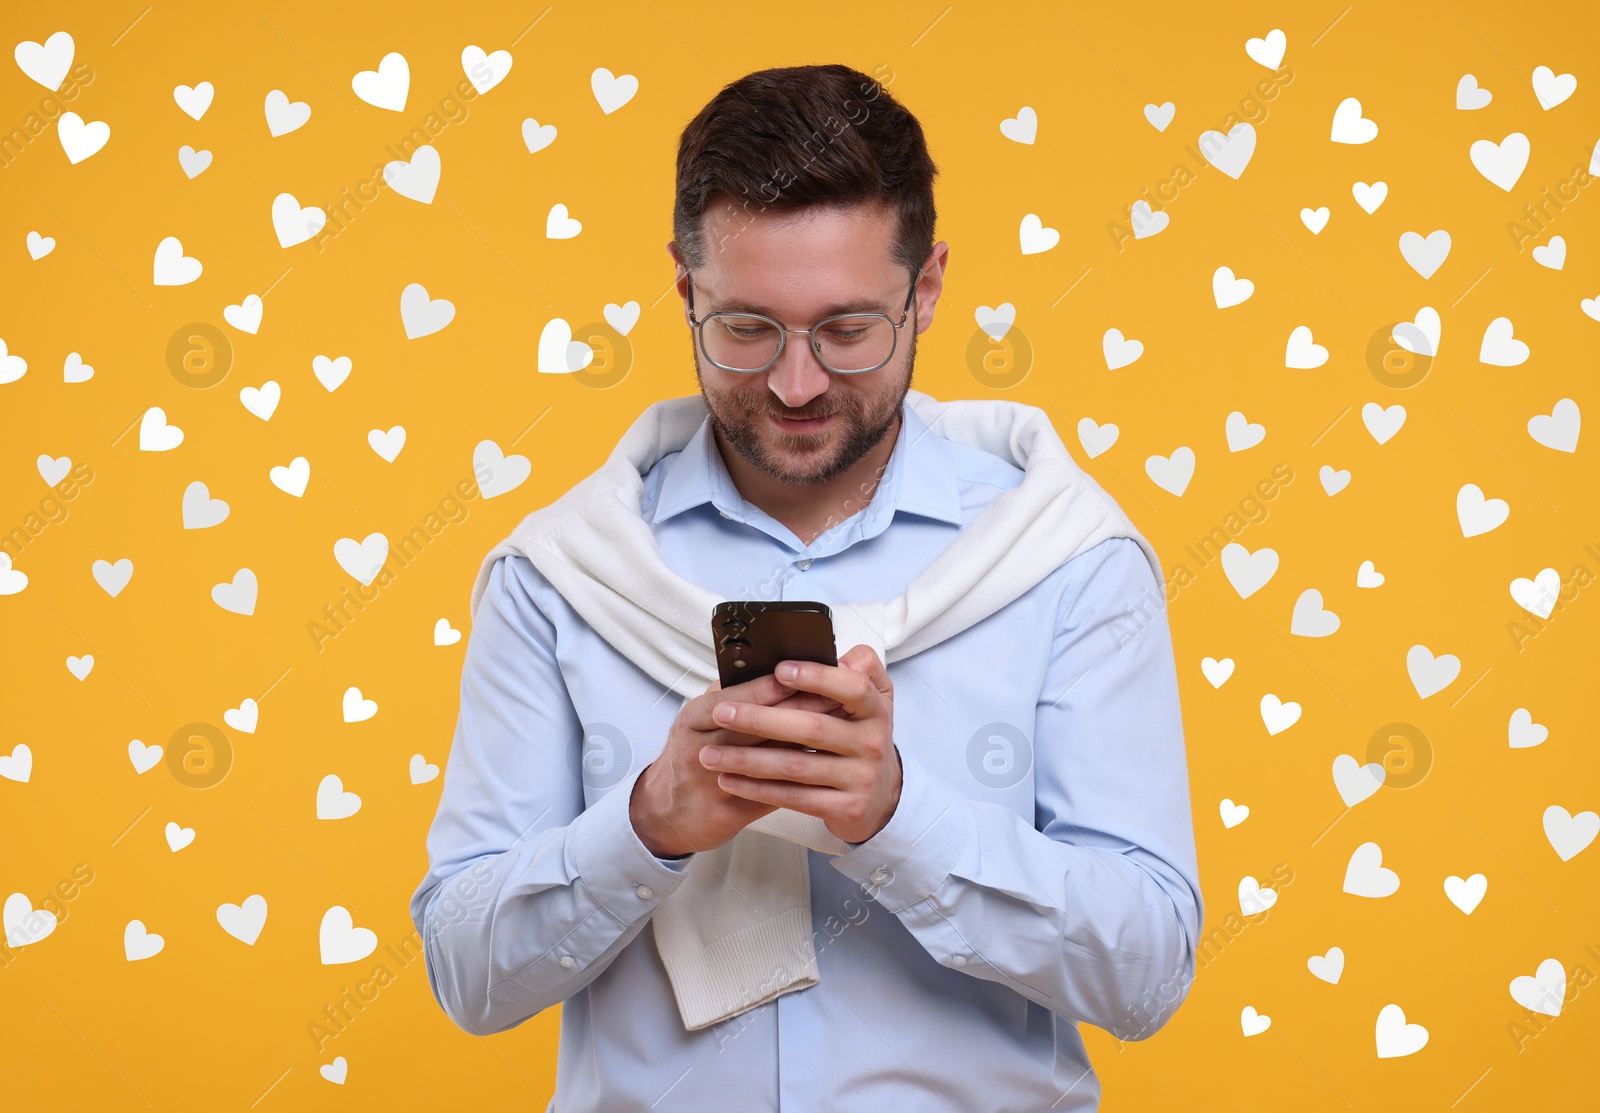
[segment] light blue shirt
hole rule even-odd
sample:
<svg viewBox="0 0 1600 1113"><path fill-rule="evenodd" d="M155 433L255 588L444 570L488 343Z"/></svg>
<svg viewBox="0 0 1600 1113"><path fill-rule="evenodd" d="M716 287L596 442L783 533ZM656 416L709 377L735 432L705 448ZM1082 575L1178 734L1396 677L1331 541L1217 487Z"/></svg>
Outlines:
<svg viewBox="0 0 1600 1113"><path fill-rule="evenodd" d="M681 881L690 858L662 860L641 843L628 814L634 780L658 754L684 701L602 640L521 554L496 561L465 650L459 716L427 849L431 866L410 901L434 995L455 1024L478 1036L501 1032L562 1004L556 1092L545 1113L738 1110L804 1113L1095 1110L1101 1092L1076 1026L1085 1021L1128 1040L1147 1038L1172 1016L1191 984L1202 912L1177 683L1163 589L1134 540L1112 537L1077 555L1006 607L937 645L889 666L903 785L895 813L878 833L838 857L807 850L818 982L705 1029L685 1031L648 922ZM662 458L645 477L642 509L669 568L725 599L892 600L1022 471L1003 459L937 434L907 404L893 450L869 505L807 544L737 493L706 420L683 451Z"/></svg>

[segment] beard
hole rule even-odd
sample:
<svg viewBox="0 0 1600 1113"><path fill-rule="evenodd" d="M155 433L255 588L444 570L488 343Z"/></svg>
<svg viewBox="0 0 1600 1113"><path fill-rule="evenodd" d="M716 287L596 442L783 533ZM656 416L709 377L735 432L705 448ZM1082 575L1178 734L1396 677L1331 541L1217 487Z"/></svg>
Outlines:
<svg viewBox="0 0 1600 1113"><path fill-rule="evenodd" d="M819 486L843 474L877 446L896 424L914 375L917 336L913 314L910 352L900 389L889 391L876 405L848 392L823 394L808 410L788 414L772 392L761 385L725 392L710 391L702 374L698 349L691 332L691 346L697 380L708 409L712 428L760 473L785 484ZM773 414L802 420L838 414L840 418L822 432L788 433L771 420ZM793 464L794 455L774 453L772 443L774 435L805 460ZM883 368L868 375L882 374Z"/></svg>

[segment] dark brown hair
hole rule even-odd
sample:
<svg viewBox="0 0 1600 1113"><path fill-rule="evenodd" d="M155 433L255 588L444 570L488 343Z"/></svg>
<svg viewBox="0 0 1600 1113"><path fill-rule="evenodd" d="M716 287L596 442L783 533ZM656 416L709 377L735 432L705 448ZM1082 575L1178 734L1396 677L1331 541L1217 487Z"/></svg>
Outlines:
<svg viewBox="0 0 1600 1113"><path fill-rule="evenodd" d="M936 216L932 185L937 169L929 154L921 125L876 79L842 64L765 69L728 83L682 131L677 158L673 235L689 268L703 266L707 250L702 217L712 205L726 206L742 223L761 212L788 212L814 205L886 204L899 215L893 248L895 260L915 275L932 249Z"/></svg>

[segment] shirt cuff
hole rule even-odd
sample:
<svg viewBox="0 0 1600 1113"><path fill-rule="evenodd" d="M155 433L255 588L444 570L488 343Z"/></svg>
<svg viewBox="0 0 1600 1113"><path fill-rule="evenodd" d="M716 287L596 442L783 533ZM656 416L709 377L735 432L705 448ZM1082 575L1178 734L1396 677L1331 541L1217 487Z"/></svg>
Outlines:
<svg viewBox="0 0 1600 1113"><path fill-rule="evenodd" d="M596 902L619 921L627 924L650 912L683 881L690 857L674 862L659 858L644 845L632 823L630 808L632 790L643 769L636 770L579 815L572 823L574 860L578 874Z"/></svg>
<svg viewBox="0 0 1600 1113"><path fill-rule="evenodd" d="M894 914L927 898L944 884L976 826L970 800L898 746L902 771L902 786L897 808L885 826L865 842L850 844L852 849L831 859L832 866L869 890L886 910Z"/></svg>

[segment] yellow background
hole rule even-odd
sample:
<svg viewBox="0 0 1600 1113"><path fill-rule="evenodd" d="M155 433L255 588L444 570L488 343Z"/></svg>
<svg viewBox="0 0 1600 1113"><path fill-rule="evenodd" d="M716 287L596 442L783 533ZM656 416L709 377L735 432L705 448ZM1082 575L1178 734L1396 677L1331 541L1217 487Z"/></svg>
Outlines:
<svg viewBox="0 0 1600 1113"><path fill-rule="evenodd" d="M0 1064L10 1108L124 1109L544 1108L553 1089L558 1010L484 1041L457 1030L433 1001L421 961L403 966L385 948L418 947L408 912L441 782L410 784L411 754L443 767L455 720L462 649L432 644L438 618L465 631L468 593L483 554L521 518L594 469L648 403L697 390L667 253L678 130L724 82L765 66L841 61L878 76L923 121L938 166L939 237L953 245L940 311L921 344L916 386L938 398L1005 397L1046 407L1070 447L1173 565L1196 573L1171 606L1209 932L1237 913L1239 879L1290 872L1277 903L1207 961L1177 1017L1150 1041L1126 1044L1084 1027L1109 1109L1593 1109L1600 987L1580 991L1519 1050L1509 982L1549 957L1600 974L1600 845L1562 863L1540 828L1545 807L1600 808L1594 725L1598 588L1581 590L1520 650L1508 632L1513 577L1600 569L1592 430L1570 456L1533 443L1525 423L1567 396L1600 421L1594 378L1600 326L1578 304L1600 294L1600 190L1585 188L1532 243L1565 237L1565 269L1538 267L1506 229L1587 160L1600 131L1596 9L1582 4L944 5L330 5L262 2L7 6L4 48L66 28L94 77L67 107L112 128L104 150L71 166L51 126L0 172L0 335L29 371L0 390L0 529L22 526L48 494L34 460L64 454L96 476L16 559L28 589L0 599L3 755L25 742L35 758L28 783L0 779L0 898L21 891L37 905L86 865L59 929L0 968ZM512 73L434 138L444 173L431 206L385 193L335 238L280 249L268 215L274 195L333 206L456 89L464 46L513 50ZM394 544L472 474L472 448L486 438L533 461L532 479L454 522L321 652L305 629L352 581L333 560L334 541L382 530ZM552 316L581 327L628 299L641 303L632 369L608 390L535 371L537 337ZM204 792L129 765L129 739L164 745L187 722L215 722L247 696L261 700L256 733L227 732L236 753L227 779ZM1249 600L1183 555L1282 462L1295 476L1239 541L1279 552L1279 573ZM1396 719L1426 731L1435 753L1426 779L1343 810L1328 769ZM1368 340L1428 304L1443 316L1442 353L1421 385L1395 391L1368 371ZM1005 391L981 386L966 364L977 307L1011 301L1036 357L1029 375ZM227 331L237 360L221 385L196 391L167 372L168 338L195 320ZM1193 174L1159 235L1119 246L1106 227L1184 163ZM1259 146L1239 181L1202 167L1188 148L1231 115L1255 121ZM320 965L317 924L333 904L378 935L378 952L350 966ZM349 82L391 50L408 58L411 94L399 114L358 102ZM1510 193L1491 185L1468 162L1471 142L1524 132L1533 155ZM384 961L395 978L321 1051L307 1026ZM1340 891L1349 854L1370 838L1402 885L1381 901ZM409 281L457 306L443 332L406 340L397 301ZM1408 681L1404 654L1416 642L1461 658L1461 677L1424 701ZM1431 1034L1420 1053L1379 1061L1372 1026L1391 1001ZM1511 504L1503 527L1463 539L1454 494L1469 481ZM1439 228L1454 239L1447 262L1426 281L1400 259L1399 234ZM1291 79L1268 101L1243 103L1269 74L1243 47L1279 26ZM151 284L154 246L172 234L206 269L182 288ZM1477 361L1483 329L1504 314L1533 354L1515 369ZM0 127L22 126L47 90L0 64ZM250 948L219 930L218 904L267 897L266 929ZM1142 461L1188 444L1198 464L1181 498L1155 487ZM1295 598L1315 586L1342 625L1327 639L1289 634ZM181 494L197 478L232 509L218 528L183 530ZM1334 107L1353 95L1381 131L1360 147L1329 142ZM209 590L247 565L261 580L254 616L223 612ZM588 89L596 66L639 77L639 95L608 117ZM313 107L307 126L273 139L261 103L274 87ZM349 820L316 820L315 787L330 772L364 800ZM140 452L134 423L152 405L186 433L172 452ZM1542 111L1528 81L1538 64L1579 78L1567 103ZM1284 341L1302 323L1331 354L1318 370L1285 369ZM1406 405L1404 429L1380 447L1359 418L1365 402ZM266 472L303 453L316 469L303 500L273 489ZM1443 878L1483 872L1489 891L1470 917L1444 899ZM1269 738L1256 705L1267 691L1303 704L1300 723ZM222 307L271 287L257 336L222 325ZM1248 303L1218 311L1210 276L1222 264L1256 283ZM1146 344L1139 362L1108 373L1100 338L1112 326ZM1230 454L1222 423L1235 408L1268 430L1260 446ZM1117 445L1091 462L1075 435L1080 417L1120 426ZM1542 746L1509 749L1506 721L1522 705L1550 730ZM238 390L273 379L284 393L270 424L243 410ZM1054 250L1022 256L1017 225L1030 212L1062 234ZM122 930L135 917L166 940L160 955L127 962ZM173 87L213 81L216 102L198 123L176 108ZM313 355L350 355L355 370L334 394L311 377ZM91 563L129 557L136 571L115 599L90 577ZM366 431L401 424L409 439L393 465L366 447ZM1338 944L1348 959L1338 986L1311 977L1305 960ZM998 124L1028 104L1039 114L1035 145L1005 140ZM1486 109L1457 111L1455 85L1469 71L1494 95ZM344 724L340 697L353 684L380 706L370 721ZM584 225L570 241L545 238L546 212L559 201ZM527 116L559 127L553 146L529 155L519 131ZM1384 180L1390 194L1372 216L1353 203L1351 183ZM189 181L176 162L181 144L213 151L213 167ZM1172 100L1177 114L1164 134L1143 120L1143 104ZM194 844L174 854L161 833L168 820L196 829ZM1237 661L1220 690L1199 671L1205 655ZM61 382L69 350L96 369L86 384ZM1317 481L1324 463L1352 473L1332 498ZM1244 1005L1273 1017L1265 1034L1241 1034ZM1225 831L1221 798L1250 805L1250 819ZM37 263L24 250L31 229L58 241ZM1388 578L1380 589L1354 587L1364 558ZM1330 223L1312 236L1297 214L1325 204ZM349 1063L342 1088L317 1076L337 1054ZM81 683L63 662L88 652L97 664Z"/></svg>

